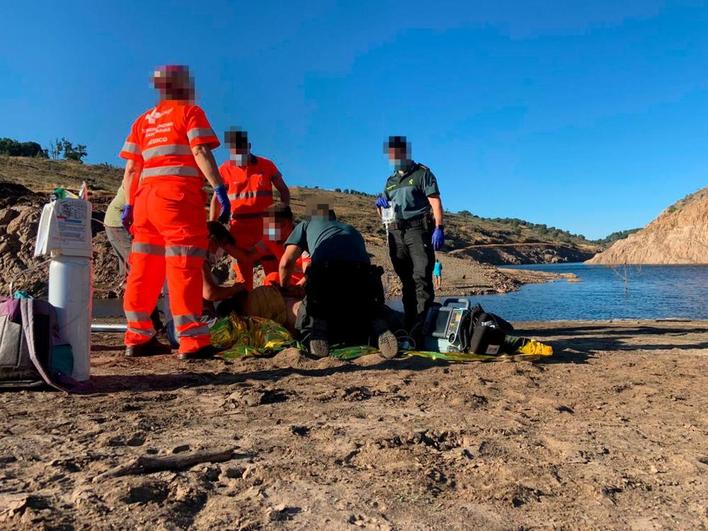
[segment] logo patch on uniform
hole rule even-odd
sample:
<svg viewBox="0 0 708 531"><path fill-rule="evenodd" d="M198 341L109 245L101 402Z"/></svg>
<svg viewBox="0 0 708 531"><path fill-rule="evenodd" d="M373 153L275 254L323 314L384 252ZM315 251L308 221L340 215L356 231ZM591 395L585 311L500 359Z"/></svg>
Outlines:
<svg viewBox="0 0 708 531"><path fill-rule="evenodd" d="M408 183L411 185L415 184L414 183L414 179L412 178L410 179L409 179Z"/></svg>
<svg viewBox="0 0 708 531"><path fill-rule="evenodd" d="M157 112L156 108L146 115L146 119L148 123L153 124L159 119L163 116L168 114L172 112L173 108L170 108L163 112Z"/></svg>

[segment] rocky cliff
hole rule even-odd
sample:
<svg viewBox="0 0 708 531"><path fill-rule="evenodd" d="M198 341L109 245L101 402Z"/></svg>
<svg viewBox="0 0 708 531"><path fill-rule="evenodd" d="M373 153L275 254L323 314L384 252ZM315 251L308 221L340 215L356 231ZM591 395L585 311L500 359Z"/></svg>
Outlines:
<svg viewBox="0 0 708 531"><path fill-rule="evenodd" d="M593 264L708 264L708 187L705 187L669 207L643 229L615 243L607 250L598 254L587 262Z"/></svg>

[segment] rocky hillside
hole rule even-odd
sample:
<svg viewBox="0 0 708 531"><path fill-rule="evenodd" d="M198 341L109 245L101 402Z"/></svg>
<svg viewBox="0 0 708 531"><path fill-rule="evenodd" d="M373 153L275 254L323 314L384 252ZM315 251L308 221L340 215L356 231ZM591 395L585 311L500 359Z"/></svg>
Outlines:
<svg viewBox="0 0 708 531"><path fill-rule="evenodd" d="M668 208L643 229L630 235L625 239L615 242L610 248L591 259L587 263L600 264L708 264L708 186L681 200Z"/></svg>
<svg viewBox="0 0 708 531"><path fill-rule="evenodd" d="M447 250L453 256L473 258L478 261L491 264L512 264L570 262L586 260L605 248L596 242L587 241L584 237L541 224L532 224L520 219L500 218L492 219L479 217L469 212L447 213L446 222ZM36 192L49 192L56 186L61 185L78 189L82 181L86 181L94 193L93 198L99 209L116 189L122 177L122 171L107 165L88 165L71 162L31 158L0 156L0 181L21 184ZM376 215L372 196L308 188L294 187L292 191L296 213L304 214L304 199L314 194L325 197L337 211L340 217L355 226L366 235L383 243L385 232Z"/></svg>
<svg viewBox="0 0 708 531"><path fill-rule="evenodd" d="M94 288L97 297L114 297L121 293L121 281L117 273L117 262L112 253L101 224L105 210L122 178L122 170L106 165L88 165L72 162L30 158L0 156L0 266L4 274L0 279L0 290L7 295L11 287L41 294L45 291L46 265L32 257L37 226L42 206L55 186L63 186L76 191L84 180L89 184L94 213ZM533 263L585 260L601 249L595 244L560 230L513 219L492 220L480 218L469 213L449 214L446 219L447 252L438 254L446 272L444 287L440 294L473 294L514 290L521 283L535 280L513 272L502 272L486 264ZM317 196L329 202L341 219L357 227L364 235L374 260L386 268L385 283L389 296L396 296L400 291L398 280L391 269L386 248L385 232L373 206L373 198L368 195L292 187L292 203L296 216L304 216L307 197Z"/></svg>

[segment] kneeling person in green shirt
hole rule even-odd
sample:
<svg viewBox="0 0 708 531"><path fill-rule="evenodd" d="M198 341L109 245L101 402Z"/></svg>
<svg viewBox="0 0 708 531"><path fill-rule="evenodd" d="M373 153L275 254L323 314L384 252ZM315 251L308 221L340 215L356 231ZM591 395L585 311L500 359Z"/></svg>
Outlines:
<svg viewBox="0 0 708 531"><path fill-rule="evenodd" d="M383 318L384 306L384 295L381 280L382 268L372 266L361 234L352 226L338 221L325 202L314 202L310 207L311 217L298 224L285 243L285 252L279 264L279 272L282 286L287 286L297 260L305 250L311 255L311 263L306 272L305 297L299 311L296 327L304 341L308 342L311 354L317 357L329 356L329 344L340 343L354 345L366 343L375 337L379 349L384 357L391 358L397 354L399 344Z"/></svg>

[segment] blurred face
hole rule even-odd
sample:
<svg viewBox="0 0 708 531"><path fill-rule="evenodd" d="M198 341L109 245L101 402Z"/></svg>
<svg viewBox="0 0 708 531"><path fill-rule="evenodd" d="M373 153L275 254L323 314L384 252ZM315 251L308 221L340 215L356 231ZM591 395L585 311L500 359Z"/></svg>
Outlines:
<svg viewBox="0 0 708 531"><path fill-rule="evenodd" d="M156 69L152 77L153 86L158 90L161 99L173 99L193 101L195 98L194 79L190 74L188 67L185 65L166 65Z"/></svg>
<svg viewBox="0 0 708 531"><path fill-rule="evenodd" d="M408 160L408 156L407 149L403 147L389 147L388 150L388 158L390 162L396 169L400 169L406 164Z"/></svg>
<svg viewBox="0 0 708 531"><path fill-rule="evenodd" d="M289 219L278 219L274 216L268 216L264 218L263 233L264 238L270 241L275 241L279 242L285 239L291 233L293 228L292 223Z"/></svg>
<svg viewBox="0 0 708 531"><path fill-rule="evenodd" d="M237 165L243 167L247 165L249 159L251 143L246 144L242 144L238 145L232 144L229 148L230 155L230 159L234 161Z"/></svg>
<svg viewBox="0 0 708 531"><path fill-rule="evenodd" d="M268 216L264 218L263 231L263 235L266 240L273 241L278 241L282 238L280 225L277 220L274 216Z"/></svg>

